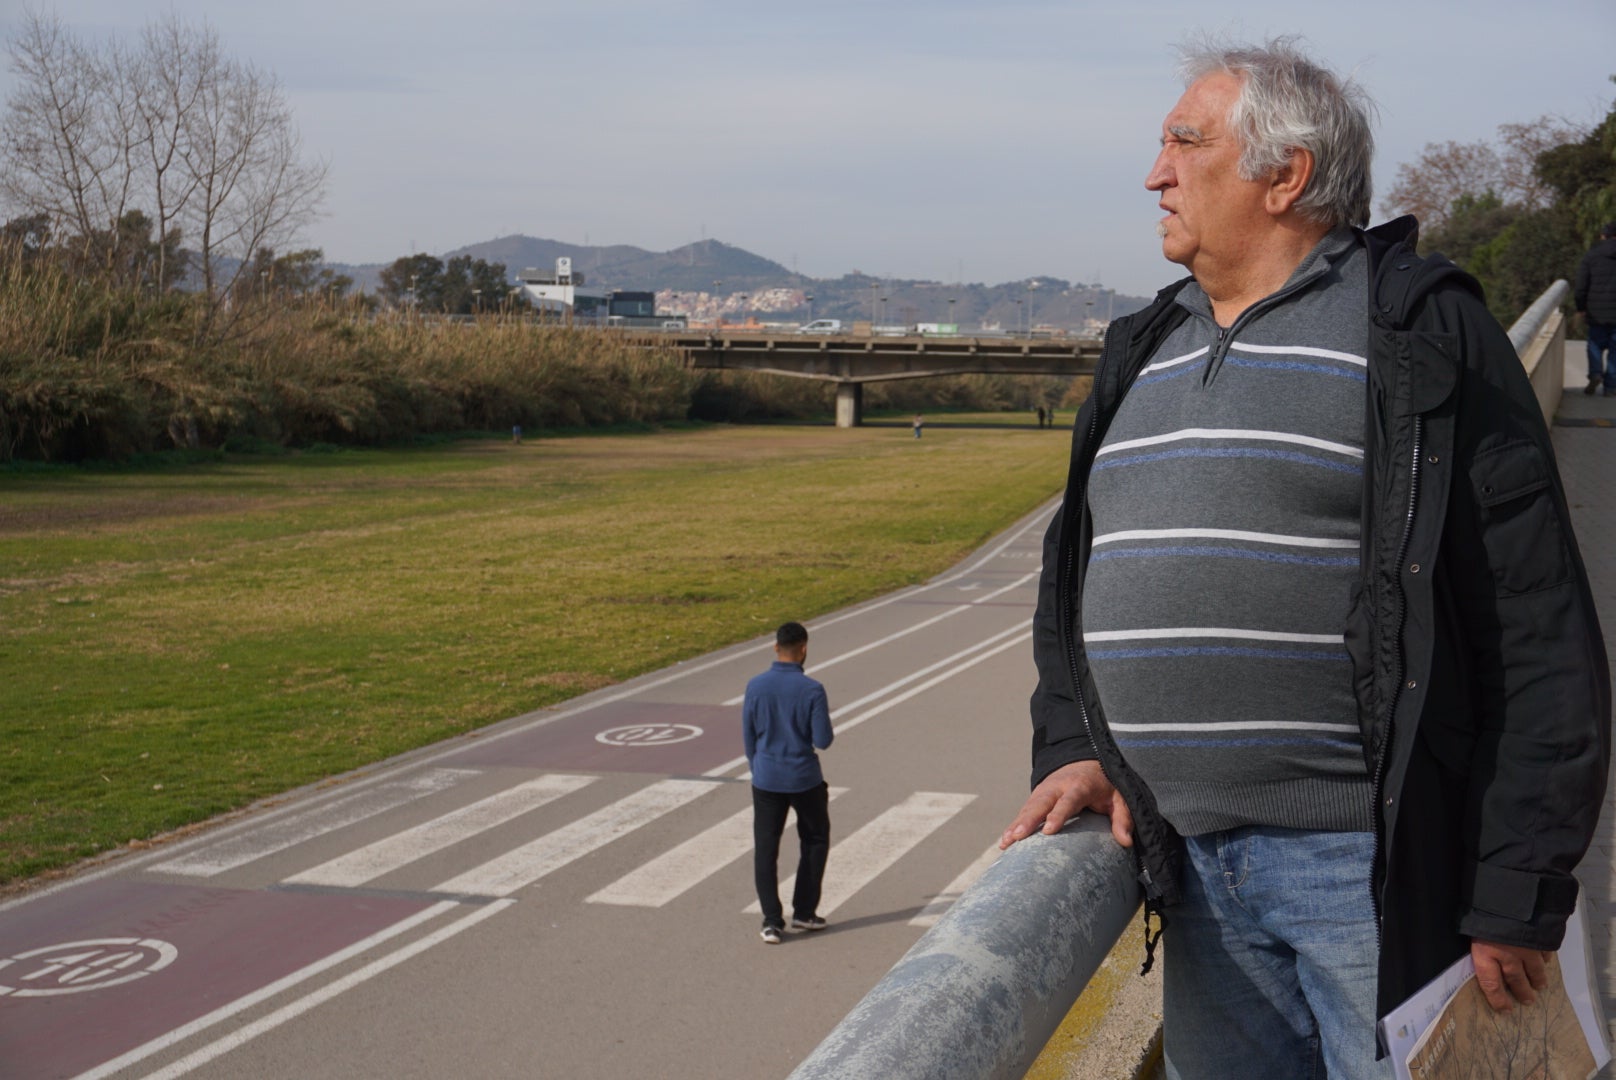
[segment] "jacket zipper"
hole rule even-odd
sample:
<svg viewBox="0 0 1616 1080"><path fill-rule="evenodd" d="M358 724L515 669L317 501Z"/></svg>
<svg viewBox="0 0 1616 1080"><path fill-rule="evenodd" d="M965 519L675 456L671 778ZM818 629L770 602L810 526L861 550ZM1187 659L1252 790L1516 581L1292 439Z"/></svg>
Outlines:
<svg viewBox="0 0 1616 1080"><path fill-rule="evenodd" d="M1409 494L1404 528L1397 554L1396 563L1398 608L1394 636L1396 677L1393 682L1392 695L1386 713L1386 725L1380 750L1377 754L1373 791L1375 821L1373 858L1372 867L1380 864L1384 840L1382 835L1381 810L1384 794L1386 764L1393 741L1396 711L1399 703L1405 675L1402 640L1408 601L1402 580L1404 562L1410 545L1419 492L1420 470L1423 442L1423 416L1415 415L1414 420ZM1371 878L1371 897L1376 928L1377 954L1382 944L1382 916L1379 891L1374 887L1373 872Z"/></svg>

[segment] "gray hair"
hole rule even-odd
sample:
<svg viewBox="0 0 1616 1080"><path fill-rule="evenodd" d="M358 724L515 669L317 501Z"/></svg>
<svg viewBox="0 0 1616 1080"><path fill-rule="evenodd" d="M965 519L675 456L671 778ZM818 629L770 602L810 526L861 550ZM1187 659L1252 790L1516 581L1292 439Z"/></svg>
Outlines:
<svg viewBox="0 0 1616 1080"><path fill-rule="evenodd" d="M1240 77L1242 86L1227 120L1240 145L1239 175L1246 180L1258 179L1284 166L1295 148L1309 150L1315 161L1314 176L1294 207L1305 220L1333 227L1368 225L1372 187L1373 137L1369 126L1376 106L1365 90L1351 79L1343 80L1305 55L1294 37L1277 37L1260 46L1232 46L1205 39L1181 45L1178 71L1187 86L1208 75L1223 71Z"/></svg>

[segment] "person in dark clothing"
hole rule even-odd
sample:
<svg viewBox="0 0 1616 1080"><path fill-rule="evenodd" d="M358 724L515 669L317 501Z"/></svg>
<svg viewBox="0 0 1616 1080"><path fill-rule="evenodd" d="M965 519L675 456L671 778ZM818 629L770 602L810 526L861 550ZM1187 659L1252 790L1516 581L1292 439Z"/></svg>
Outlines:
<svg viewBox="0 0 1616 1080"><path fill-rule="evenodd" d="M1032 792L999 845L1057 832L1083 809L1107 814L1115 841L1134 852L1149 922L1162 918L1164 1050L1168 1077L1390 1077L1376 1040L1376 1020L1466 953L1493 1009L1533 1003L1579 891L1574 870L1597 828L1610 752L1610 673L1542 412L1507 336L1486 310L1476 281L1439 256L1421 258L1412 217L1367 230L1372 150L1368 98L1280 39L1255 48L1190 47L1182 57L1186 92L1168 115L1146 187L1159 195L1163 255L1191 271L1141 312L1113 321L1075 432L1065 497L1046 534L1033 637Z"/></svg>
<svg viewBox="0 0 1616 1080"><path fill-rule="evenodd" d="M1611 355L1616 348L1616 221L1602 226L1600 239L1582 258L1577 271L1574 288L1574 301L1577 312L1586 316L1588 327L1587 335L1588 381L1584 393L1590 395L1602 392L1606 396L1616 396L1616 356Z"/></svg>
<svg viewBox="0 0 1616 1080"><path fill-rule="evenodd" d="M828 750L834 738L825 688L802 671L808 651L808 631L798 622L786 622L776 631L775 661L769 670L749 680L744 696L742 721L745 755L751 769L754 816L754 881L763 917L761 936L766 944L779 944L785 924L778 888L778 853L788 810L795 810L800 852L793 898L792 928L813 931L825 928L826 922L817 912L830 843L827 788L815 750Z"/></svg>

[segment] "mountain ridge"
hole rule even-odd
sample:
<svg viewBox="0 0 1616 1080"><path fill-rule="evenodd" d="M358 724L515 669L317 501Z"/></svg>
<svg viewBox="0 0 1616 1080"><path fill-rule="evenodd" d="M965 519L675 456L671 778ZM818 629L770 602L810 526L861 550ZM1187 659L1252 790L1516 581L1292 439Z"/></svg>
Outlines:
<svg viewBox="0 0 1616 1080"><path fill-rule="evenodd" d="M1090 319L1105 319L1144 307L1149 298L1124 296L1097 284L1073 283L1046 275L997 284L949 283L923 279L880 278L854 270L837 278L815 278L795 272L773 260L716 239L704 239L659 253L628 244L591 246L515 233L452 249L438 256L443 259L463 255L505 265L509 281L525 270L553 271L557 257L567 257L592 287L657 292L663 308L709 318L714 311L728 318L754 316L825 317L907 323L954 322L962 325L1078 328ZM384 264L329 264L330 268L353 277L357 288L373 292Z"/></svg>

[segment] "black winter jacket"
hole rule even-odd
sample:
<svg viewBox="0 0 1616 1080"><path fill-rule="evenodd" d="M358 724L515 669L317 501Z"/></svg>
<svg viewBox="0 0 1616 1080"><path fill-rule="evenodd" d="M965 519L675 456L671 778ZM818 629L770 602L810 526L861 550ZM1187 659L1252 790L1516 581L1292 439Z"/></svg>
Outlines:
<svg viewBox="0 0 1616 1080"><path fill-rule="evenodd" d="M1377 814L1377 851L1371 883L1381 932L1379 1002L1382 1015L1468 950L1469 937L1544 949L1558 948L1578 888L1571 872L1587 849L1599 815L1609 754L1610 683L1605 650L1541 412L1513 347L1481 302L1479 286L1444 257L1418 258L1412 217L1361 234L1371 260L1370 346L1360 576L1346 632ZM1077 630L1091 536L1085 491L1088 472L1107 425L1139 369L1187 313L1173 301L1183 281L1165 289L1148 309L1112 323L1087 403L1077 417L1065 503L1047 531L1033 642L1039 682L1032 699L1034 785L1064 763L1097 759L1129 805L1148 916L1178 902L1182 843L1113 742Z"/></svg>
<svg viewBox="0 0 1616 1080"><path fill-rule="evenodd" d="M1600 240L1584 256L1579 264L1574 286L1575 307L1577 311L1586 313L1590 321L1604 325L1616 325L1616 238Z"/></svg>

